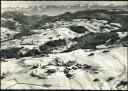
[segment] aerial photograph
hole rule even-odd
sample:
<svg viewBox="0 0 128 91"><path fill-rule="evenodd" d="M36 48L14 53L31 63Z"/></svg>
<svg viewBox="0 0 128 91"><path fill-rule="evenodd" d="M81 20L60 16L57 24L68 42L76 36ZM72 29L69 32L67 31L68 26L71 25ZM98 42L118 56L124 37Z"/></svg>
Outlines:
<svg viewBox="0 0 128 91"><path fill-rule="evenodd" d="M1 1L1 48L0 52L1 76L1 89L24 89L30 90L34 89L49 90L47 89L55 90L59 90L63 89L70 90L127 90L128 88L128 1L22 1Z"/></svg>

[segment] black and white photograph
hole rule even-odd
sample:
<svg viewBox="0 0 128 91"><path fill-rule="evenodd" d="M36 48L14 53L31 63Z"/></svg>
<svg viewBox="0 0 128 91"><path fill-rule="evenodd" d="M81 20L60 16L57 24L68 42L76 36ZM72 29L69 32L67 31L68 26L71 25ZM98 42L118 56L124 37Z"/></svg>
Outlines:
<svg viewBox="0 0 128 91"><path fill-rule="evenodd" d="M21 89L30 90L34 89L47 90L49 89L54 90L60 90L64 89L69 90L127 90L128 88L128 30L128 1L64 1L19 1L14 1L9 0L5 1L1 1L1 48L0 52L1 76L1 89L16 89L20 90Z"/></svg>

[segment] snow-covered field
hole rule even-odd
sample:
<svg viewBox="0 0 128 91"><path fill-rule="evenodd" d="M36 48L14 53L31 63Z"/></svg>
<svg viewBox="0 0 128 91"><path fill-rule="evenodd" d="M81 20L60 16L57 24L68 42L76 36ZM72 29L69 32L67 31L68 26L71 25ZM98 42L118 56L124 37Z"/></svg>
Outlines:
<svg viewBox="0 0 128 91"><path fill-rule="evenodd" d="M127 71L127 56L125 55L127 52L127 48L125 47L120 47L112 49L108 50L111 52L103 53L104 50L93 51L90 53L94 53L94 55L90 56L89 57L90 52L86 52L85 51L81 49L67 53L51 54L49 54L49 57L42 57L38 58L26 57L19 59L11 58L13 59L6 60L9 62L2 62L1 65L1 74L6 74L6 78L4 78L1 82L1 87L4 89L35 89L39 88L44 89L46 88L51 89L86 89L109 90L126 89L126 86L120 85L119 84L124 81L125 82L127 78L126 79ZM69 62L72 62L72 64L68 65L65 64ZM25 61L21 62L19 62L23 59L25 59ZM65 75L68 73L69 77ZM65 72L66 70L67 68L67 73ZM33 74L33 75L30 74L34 73ZM56 58L57 60L54 59Z"/></svg>

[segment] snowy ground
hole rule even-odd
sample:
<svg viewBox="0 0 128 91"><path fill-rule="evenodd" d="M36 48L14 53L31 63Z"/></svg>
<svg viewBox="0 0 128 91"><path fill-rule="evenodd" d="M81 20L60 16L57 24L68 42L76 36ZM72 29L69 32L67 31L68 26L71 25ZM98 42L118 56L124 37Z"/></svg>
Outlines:
<svg viewBox="0 0 128 91"><path fill-rule="evenodd" d="M40 57L36 58L28 57L24 57L25 61L21 62L23 58L17 59L14 58L5 60L9 62L2 62L1 64L2 68L0 73L6 76L5 78L1 80L1 85L2 89L53 89L86 89L109 90L126 89L126 85L120 85L121 81L125 82L127 78L126 79L127 71L127 48L125 47L119 47L117 48L109 49L110 52L102 52L106 49L96 51L86 52L85 51L81 49L77 50L67 53L49 54L49 56L47 57ZM68 62L70 62L73 64L68 64ZM89 55L93 53L95 54L93 55ZM56 61L55 58L59 58ZM34 66L36 67L34 69L33 65ZM34 73L33 74L33 75L30 74ZM68 74L68 76L65 75ZM64 71L67 70L66 72ZM47 72L50 71L49 73Z"/></svg>

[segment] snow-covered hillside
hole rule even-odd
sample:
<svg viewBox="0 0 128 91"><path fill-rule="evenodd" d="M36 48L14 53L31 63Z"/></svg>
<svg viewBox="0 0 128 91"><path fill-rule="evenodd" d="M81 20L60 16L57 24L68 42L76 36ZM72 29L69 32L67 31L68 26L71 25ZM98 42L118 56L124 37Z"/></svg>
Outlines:
<svg viewBox="0 0 128 91"><path fill-rule="evenodd" d="M2 88L7 89L38 89L36 88L45 89L85 89L110 90L125 89L128 87L122 83L126 83L127 67L127 63L126 48L119 47L119 48L110 49L109 52L104 52L105 50L98 51L86 52L82 49L67 53L51 54L49 54L49 57L45 57L35 58L27 57L19 59L9 59L8 62L1 62L2 70L1 74L3 75L6 74L6 78L3 79L1 84ZM90 56L89 55L93 53L95 54ZM24 61L20 61L24 59L26 60Z"/></svg>
<svg viewBox="0 0 128 91"><path fill-rule="evenodd" d="M12 38L14 34L19 33L18 31L9 30L8 28L1 27L1 41L7 40Z"/></svg>

